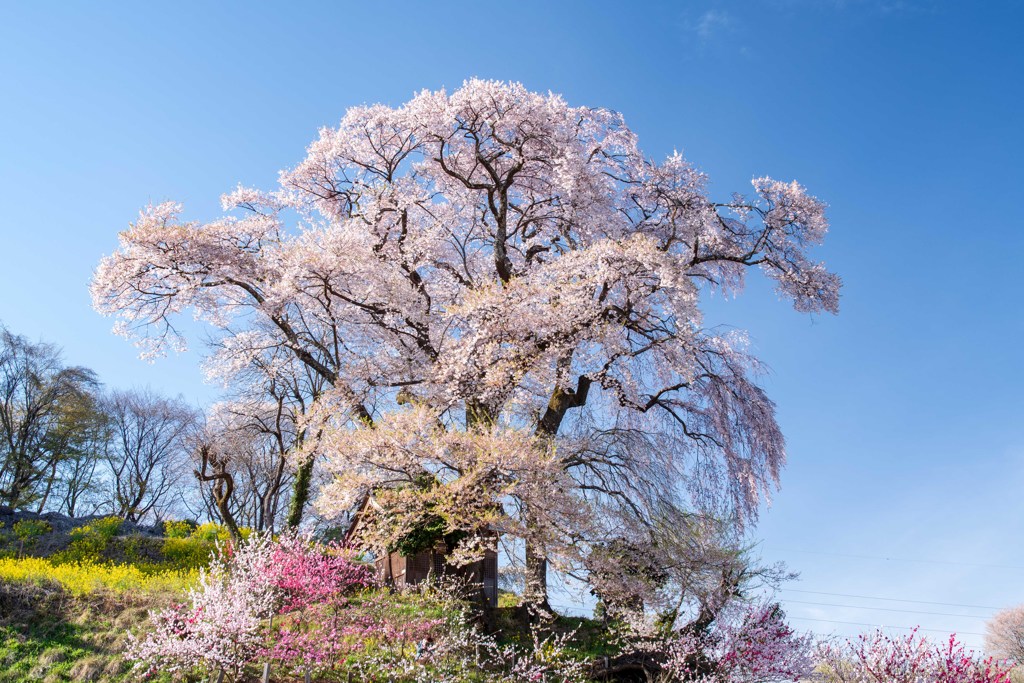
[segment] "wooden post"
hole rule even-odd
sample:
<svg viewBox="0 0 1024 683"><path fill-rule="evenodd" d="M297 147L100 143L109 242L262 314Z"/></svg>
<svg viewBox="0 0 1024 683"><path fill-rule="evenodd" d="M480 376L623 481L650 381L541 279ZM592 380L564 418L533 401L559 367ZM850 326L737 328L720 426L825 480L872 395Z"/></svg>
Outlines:
<svg viewBox="0 0 1024 683"><path fill-rule="evenodd" d="M270 683L270 663L265 661L263 668L261 683ZM273 629L273 614L271 614L268 623L268 632L272 633Z"/></svg>
<svg viewBox="0 0 1024 683"><path fill-rule="evenodd" d="M304 679L304 683L311 683L311 674L309 669L308 668L305 670Z"/></svg>

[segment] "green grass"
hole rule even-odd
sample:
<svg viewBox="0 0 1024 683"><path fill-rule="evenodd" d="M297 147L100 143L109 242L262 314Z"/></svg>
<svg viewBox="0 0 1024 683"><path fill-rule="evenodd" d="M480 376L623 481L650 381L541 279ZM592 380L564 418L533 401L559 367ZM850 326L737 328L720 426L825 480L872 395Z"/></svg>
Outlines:
<svg viewBox="0 0 1024 683"><path fill-rule="evenodd" d="M19 628L7 626L0 627L0 679L13 683L97 680L101 674L103 680L117 681L125 679L127 666L120 656L111 657L105 649L96 644L97 636L103 633L90 624L80 625L54 620L47 620Z"/></svg>
<svg viewBox="0 0 1024 683"><path fill-rule="evenodd" d="M181 522L165 537L120 537L112 520L100 520L71 534L70 543L49 558L0 556L0 683L45 683L103 681L117 683L140 680L123 656L131 633L140 635L149 628L148 612L184 598L187 587L195 581L198 566L207 564L210 552L220 540L221 529L213 525L192 526ZM399 624L420 620L443 620L451 616L452 603L430 591L412 591L397 594L382 590L373 590L351 597L351 607ZM609 647L599 621L563 617L548 626L552 631L576 633L569 655L588 658L606 653ZM515 595L502 593L491 624L500 642L528 647L532 640ZM415 647L412 643L367 642L365 652L351 654L345 668L359 670L358 660L371 654ZM484 672L462 672L463 680L490 680ZM146 680L171 681L169 675ZM246 680L259 675L254 668Z"/></svg>
<svg viewBox="0 0 1024 683"><path fill-rule="evenodd" d="M170 534L164 538L138 535L120 536L121 519L103 518L76 528L61 537L45 526L20 524L16 530L0 530L0 683L47 683L89 681L137 681L123 655L129 632L139 633L149 627L148 611L180 599L195 580L200 566L206 566L217 543L225 541L227 532L217 524L170 523ZM31 556L47 554L43 548L57 548L49 557Z"/></svg>
<svg viewBox="0 0 1024 683"><path fill-rule="evenodd" d="M125 682L137 680L123 654L131 631L137 634L148 628L148 612L180 598L196 578L198 567L207 564L220 530L212 524L198 529L184 525L174 529L178 538L119 536L121 521L116 518L104 518L74 529L63 540L54 538L49 547L61 548L49 557L23 556L23 552L35 550L50 533L44 528L19 527L20 534L0 533L0 594L0 680L4 683L49 683L91 681ZM171 680L158 677L147 680Z"/></svg>
<svg viewBox="0 0 1024 683"><path fill-rule="evenodd" d="M47 683L93 681L131 681L130 663L122 657L129 633L145 627L148 610L163 605L169 596L136 592L130 595L121 595L108 591L95 591L86 595L74 595L56 583L0 580L0 613L0 681L7 683Z"/></svg>

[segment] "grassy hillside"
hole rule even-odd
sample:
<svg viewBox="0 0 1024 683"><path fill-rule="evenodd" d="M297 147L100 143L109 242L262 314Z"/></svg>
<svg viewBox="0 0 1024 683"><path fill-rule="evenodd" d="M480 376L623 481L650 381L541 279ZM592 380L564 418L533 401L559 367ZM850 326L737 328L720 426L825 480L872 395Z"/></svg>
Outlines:
<svg viewBox="0 0 1024 683"><path fill-rule="evenodd" d="M123 656L129 632L139 633L146 625L148 610L162 607L179 597L185 580L159 575L152 583L140 579L137 569L88 565L51 565L46 561L0 559L0 681L7 683L55 683L59 681L129 681L129 664Z"/></svg>
<svg viewBox="0 0 1024 683"><path fill-rule="evenodd" d="M644 681L663 672L671 652L661 640L623 646L613 629L594 619L559 618L529 627L513 593L500 595L498 610L481 615L454 587L424 585L398 594L380 586L367 566L342 549L285 534L275 540L258 535L209 559L224 531L214 525L168 524L160 536L125 527L116 519L95 519L72 527L55 528L36 518L0 532L0 683L120 682L139 681L200 683L223 671L225 683L249 683L259 680L263 663L271 662L273 682L302 681L307 671L317 683L367 681L402 683L592 683L596 681ZM780 646L796 647L783 621L765 621L766 616L745 624L721 663L750 657L753 663L774 662ZM972 675L949 681L1007 683L1006 675ZM248 599L262 591L273 600L265 610ZM964 659L965 672L981 671ZM758 659L751 654L763 649L770 656ZM710 641L706 653L715 654L717 645ZM693 680L690 675L658 681ZM754 680L745 675L722 680ZM710 660L686 659L696 665ZM857 664L847 657L845 667Z"/></svg>
<svg viewBox="0 0 1024 683"><path fill-rule="evenodd" d="M124 653L129 633L139 634L148 627L148 612L181 600L224 532L215 525L168 524L165 529L155 530L128 524L116 518L71 519L58 515L14 515L8 511L0 522L0 681L7 683L132 680Z"/></svg>
<svg viewBox="0 0 1024 683"><path fill-rule="evenodd" d="M163 537L124 529L117 519L96 519L73 527L55 528L33 518L30 524L0 531L0 680L4 683L54 683L67 681L208 680L196 670L142 676L126 655L133 636L141 638L154 628L148 613L189 602L188 589L196 585L200 569L225 532L214 525L168 524ZM521 620L513 595L502 595L502 606L486 619L486 630L496 634L482 650L479 641L485 624L449 596L425 591L395 593L372 587L345 598L343 607L321 612L316 606L282 616L266 632L270 643L285 633L300 640L322 638L324 620L341 618L345 626L331 632L330 638L346 643L330 667L313 661L314 681L377 680L386 671L411 681L401 670L419 668L418 676L447 676L446 681L513 681L500 672L526 666L533 657L561 658L581 671L594 655L605 653L598 628L587 620L565 619L547 624L546 634L560 639L539 642ZM298 681L309 664L288 660L278 647L273 681ZM418 648L425 642L446 641L445 647L436 646L430 665L424 665ZM234 680L258 681L260 662L247 664Z"/></svg>
<svg viewBox="0 0 1024 683"><path fill-rule="evenodd" d="M93 681L172 681L171 674L143 677L124 656L130 634L142 635L150 628L148 612L181 601L195 573L170 571L145 574L130 565L58 564L36 558L18 559L0 559L0 678L5 683L47 683ZM358 675L365 661L414 660L418 632L414 624L444 624L447 615L444 602L422 593L395 594L382 590L371 590L353 599L347 608L398 625L410 625L409 630L399 629L386 639L367 633L363 651L349 656L335 674L315 675L314 680L348 680L378 680ZM563 634L575 633L570 647L560 655L585 660L604 651L597 626L585 619L565 619L548 625L550 630ZM491 626L501 634L500 646L530 650L531 635L518 618L513 596L505 596ZM479 671L477 676L463 670L467 681L504 680ZM293 672L274 673L273 681L299 681L302 677ZM260 670L256 665L245 670L239 680L256 681ZM202 680L185 674L184 680ZM465 662L455 665L465 669Z"/></svg>

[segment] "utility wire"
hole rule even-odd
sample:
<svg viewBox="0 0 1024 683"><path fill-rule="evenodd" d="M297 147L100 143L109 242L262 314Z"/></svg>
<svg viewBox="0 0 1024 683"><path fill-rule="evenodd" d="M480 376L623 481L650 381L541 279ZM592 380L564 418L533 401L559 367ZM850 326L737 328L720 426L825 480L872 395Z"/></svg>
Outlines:
<svg viewBox="0 0 1024 683"><path fill-rule="evenodd" d="M794 553L840 557L847 558L881 560L888 561L967 566L1019 570L1024 571L1024 566L1012 565L991 564L945 560L905 558L829 552L788 549L774 549L779 553Z"/></svg>
<svg viewBox="0 0 1024 683"><path fill-rule="evenodd" d="M876 623L856 622L841 621L815 618L809 617L801 617L793 616L792 619L798 619L837 624L842 624L873 627L874 628L925 631L963 635L969 635L984 636L985 634L976 632L962 631L954 629L941 629L897 626L884 626Z"/></svg>
<svg viewBox="0 0 1024 683"><path fill-rule="evenodd" d="M953 629L942 629L900 626L884 626L876 623L844 621L792 615L788 615L788 618L793 619L834 624L862 626L876 628L943 633L953 633L961 635L985 636L983 633ZM872 609L920 614L974 618L988 618L973 615L951 614L934 612L866 607L794 600L787 600L789 602L812 605ZM551 607L566 610L587 611L587 608L560 604L551 603ZM948 605L951 603L932 603L925 601L912 601L908 600L905 602L923 602L930 604ZM896 600L887 598L869 598L883 600ZM798 592L817 593L814 591L800 591ZM821 593L831 595L844 595L840 594ZM869 597L867 596L847 596L851 597Z"/></svg>
<svg viewBox="0 0 1024 683"><path fill-rule="evenodd" d="M795 604L869 610L894 612L911 614L941 616L949 616L976 619L989 619L991 615L978 615L917 610L913 610L862 605L855 605L836 603L828 603L791 599L785 599L785 604ZM584 612L589 611L587 607L562 604L550 603L552 607L569 611Z"/></svg>
<svg viewBox="0 0 1024 683"><path fill-rule="evenodd" d="M979 619L988 619L990 615L974 615L950 613L944 613L929 611L909 610L894 608L877 607L856 605L851 605L832 603L824 603L816 602L788 599L784 602L798 604L860 609L887 611L915 614L945 616L949 616Z"/></svg>
<svg viewBox="0 0 1024 683"><path fill-rule="evenodd" d="M816 591L796 589L792 588L783 587L779 590L799 593L821 595L826 595L836 597L844 597L864 599L894 602L902 602L946 606L950 606L981 609L1001 610L1007 608L988 606L940 602L906 599L902 599L874 596Z"/></svg>

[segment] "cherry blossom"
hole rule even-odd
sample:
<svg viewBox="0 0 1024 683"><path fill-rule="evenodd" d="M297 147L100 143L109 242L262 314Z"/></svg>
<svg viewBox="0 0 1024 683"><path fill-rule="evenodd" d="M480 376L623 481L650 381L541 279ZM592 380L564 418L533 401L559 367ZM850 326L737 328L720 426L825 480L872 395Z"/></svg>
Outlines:
<svg viewBox="0 0 1024 683"><path fill-rule="evenodd" d="M989 622L986 626L985 646L988 651L998 656L1013 660L1019 664L1024 662L1024 605L999 611Z"/></svg>
<svg viewBox="0 0 1024 683"><path fill-rule="evenodd" d="M521 444L533 436L538 470L552 474L545 487L554 507L587 511L567 518L556 535L541 496L528 495L546 482L519 476L504 496L504 510L518 510L507 522L528 535L526 559L542 593L546 560L556 561L567 539L600 538L619 526L642 525L654 510L700 504L749 521L777 482L786 454L773 403L756 383L763 368L748 352L743 335L704 327L700 302L715 292L736 294L752 267L764 272L799 312L838 311L840 280L807 253L827 233L824 205L797 183L755 178L750 197L736 195L724 203L709 198L706 178L677 152L660 163L645 157L620 113L570 105L558 95L532 93L520 84L473 79L454 91L422 91L402 106L354 106L336 128L324 128L298 165L284 173L273 191L239 187L222 199L227 215L207 222L184 220L182 207L173 201L149 206L120 237L120 248L100 263L91 287L96 310L117 317L116 330L137 340L148 358L185 345L177 319L187 311L219 330L218 351L207 368L224 378L268 355L299 363L329 386L315 397L323 417L324 453L338 478L320 507L339 513L389 470L365 448L338 450L343 443L372 443L376 437L339 434L406 419L401 413L417 406L446 430L477 434L488 453L496 430ZM476 462L466 482L456 467L433 471L444 444L405 452L445 487L495 486ZM523 464L497 463L503 481Z"/></svg>

